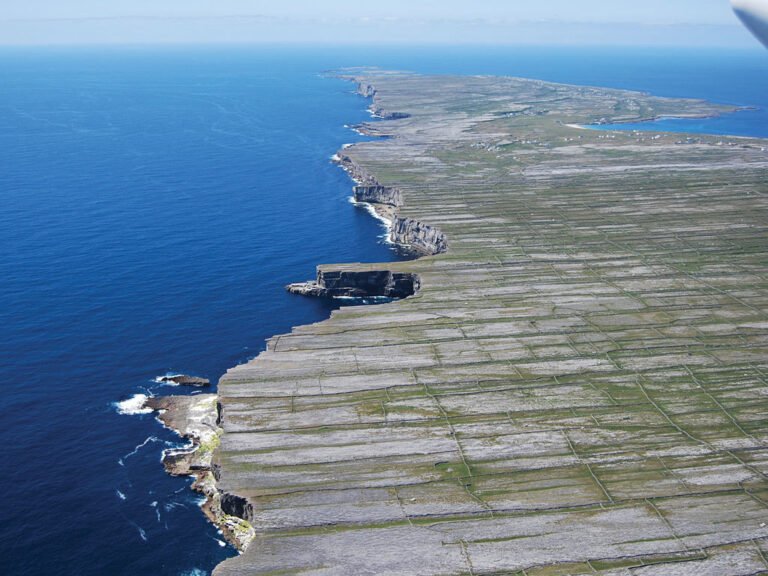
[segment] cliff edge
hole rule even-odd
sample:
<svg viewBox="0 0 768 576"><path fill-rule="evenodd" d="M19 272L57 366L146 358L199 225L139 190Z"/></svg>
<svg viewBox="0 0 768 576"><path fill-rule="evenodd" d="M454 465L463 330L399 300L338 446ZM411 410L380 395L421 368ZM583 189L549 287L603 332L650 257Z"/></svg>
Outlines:
<svg viewBox="0 0 768 576"><path fill-rule="evenodd" d="M766 142L740 138L579 130L572 125L673 115L712 115L733 110L699 101L655 98L646 94L511 78L423 76L358 70L345 73L382 119L367 128L389 138L354 145L340 153L340 161L356 180L358 198L390 216L394 238L420 238L431 247L422 258L398 264L334 267L347 272L381 270L420 278L414 296L378 306L343 308L326 320L271 339L258 358L230 370L219 382L222 436L212 462L218 493L257 533L246 552L217 566L216 576L288 574L317 575L601 574L611 576L710 574L737 576L768 571L768 420L768 281L768 203Z"/></svg>

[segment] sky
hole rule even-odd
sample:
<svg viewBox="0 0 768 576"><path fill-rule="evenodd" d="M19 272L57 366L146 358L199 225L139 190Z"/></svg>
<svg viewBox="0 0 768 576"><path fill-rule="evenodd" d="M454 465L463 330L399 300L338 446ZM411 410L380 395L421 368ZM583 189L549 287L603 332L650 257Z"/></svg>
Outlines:
<svg viewBox="0 0 768 576"><path fill-rule="evenodd" d="M389 44L528 44L706 46L754 47L758 44L736 19L727 0L376 0L166 0L0 0L0 44L53 44L230 43L317 43L340 44L380 43Z"/></svg>

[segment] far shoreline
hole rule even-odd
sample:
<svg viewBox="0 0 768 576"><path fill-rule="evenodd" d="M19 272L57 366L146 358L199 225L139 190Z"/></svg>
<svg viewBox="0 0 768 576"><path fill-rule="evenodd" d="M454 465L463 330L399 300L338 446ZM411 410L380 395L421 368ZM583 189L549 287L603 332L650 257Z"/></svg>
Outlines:
<svg viewBox="0 0 768 576"><path fill-rule="evenodd" d="M761 109L756 106L738 106L729 111L725 111L721 113L709 114L673 115L661 115L653 117L642 118L625 122L612 122L584 124L570 123L562 125L572 129L608 132L612 131L627 132L631 131L648 132L660 132L672 134L690 134L716 136L735 138L752 139L761 137L752 135L717 132L704 129L694 130L676 129L669 129L660 126L658 130L653 129L653 124L668 121L675 121L692 122L698 120L706 121L726 117L745 112L756 112Z"/></svg>

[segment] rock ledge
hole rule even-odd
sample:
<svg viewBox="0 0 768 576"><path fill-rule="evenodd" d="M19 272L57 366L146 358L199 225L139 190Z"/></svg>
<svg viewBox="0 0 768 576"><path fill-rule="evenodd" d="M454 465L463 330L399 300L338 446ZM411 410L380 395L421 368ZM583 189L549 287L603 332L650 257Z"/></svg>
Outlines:
<svg viewBox="0 0 768 576"><path fill-rule="evenodd" d="M420 277L415 274L394 272L385 270L362 271L326 270L319 268L316 281L290 284L286 288L289 292L303 296L362 298L379 297L402 299L416 294L420 287Z"/></svg>

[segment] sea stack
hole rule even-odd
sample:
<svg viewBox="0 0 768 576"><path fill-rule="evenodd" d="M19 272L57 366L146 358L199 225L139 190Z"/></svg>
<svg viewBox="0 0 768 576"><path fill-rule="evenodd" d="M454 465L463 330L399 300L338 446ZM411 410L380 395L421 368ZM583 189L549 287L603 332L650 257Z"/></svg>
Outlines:
<svg viewBox="0 0 768 576"><path fill-rule="evenodd" d="M204 378L185 375L176 375L161 377L159 381L166 383L171 383L185 386L202 387L206 387L210 386L210 380Z"/></svg>

